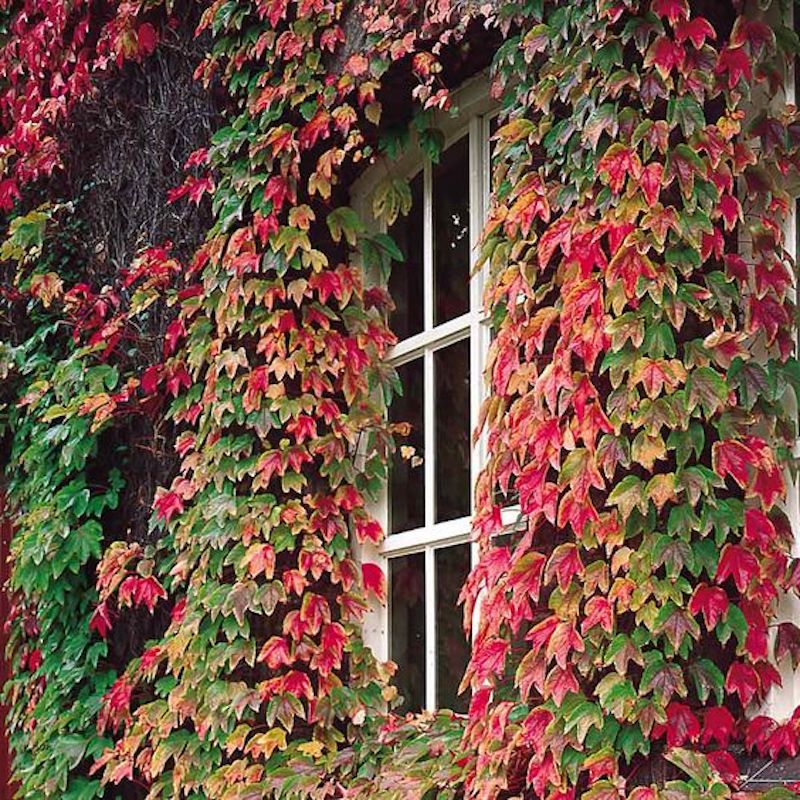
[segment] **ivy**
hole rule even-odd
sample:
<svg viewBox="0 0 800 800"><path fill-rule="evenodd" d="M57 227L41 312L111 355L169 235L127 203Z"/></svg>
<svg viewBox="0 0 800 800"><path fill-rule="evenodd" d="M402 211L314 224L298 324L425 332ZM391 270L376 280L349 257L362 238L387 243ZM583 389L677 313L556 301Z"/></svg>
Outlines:
<svg viewBox="0 0 800 800"><path fill-rule="evenodd" d="M800 374L794 352L793 266L783 237L790 199L784 187L798 160L795 111L776 102L758 117L749 110L761 92L778 97L798 44L775 8L703 15L687 0L588 0L470 5L267 0L253 4L217 0L204 7L198 32L209 44L196 79L226 93L226 119L164 202L209 204L214 218L205 242L186 264L156 241L101 288L85 283L76 257L57 243L70 232L71 203L42 202L36 182L60 168L55 131L100 76L152 53L170 23L170 5L119 4L106 19L83 4L4 12L14 22L0 60L15 80L2 89L5 148L0 207L12 213L0 256L10 275L3 304L21 322L2 343L3 371L13 379L5 408L12 449L7 471L14 516L11 703L17 774L25 797L94 797L135 790L147 798L344 797L627 799L730 797L738 781L733 742L773 758L798 752L797 718L782 722L752 713L780 678L778 665L798 658L798 628L778 611L781 594L799 591L785 501L796 426L790 411ZM433 162L444 145L433 114L450 109L449 45L468 42L475 24L501 32L491 77L502 109L493 145L492 207L477 257L487 274L486 311L493 328L483 420L490 456L477 485L475 531L482 557L463 590L466 621L480 602L480 621L463 687L472 694L468 719L447 712L397 718L391 665L378 662L362 640L361 624L371 602L385 602L385 576L357 554L384 536L368 509L386 480L389 457L405 426L386 423L386 408L400 384L389 364L388 277L403 255L353 210L348 181L373 160L398 158L410 133ZM109 528L136 456L122 447L113 466L103 438L135 418L174 428L179 466L154 496L148 530L137 539ZM107 659L124 614L136 609L159 624L116 670ZM410 208L410 186L393 175L375 191L373 214L389 226ZM406 67L408 124L382 123L390 78ZM520 521L510 533L502 524L504 508L519 507ZM154 349L144 333L163 314Z"/></svg>

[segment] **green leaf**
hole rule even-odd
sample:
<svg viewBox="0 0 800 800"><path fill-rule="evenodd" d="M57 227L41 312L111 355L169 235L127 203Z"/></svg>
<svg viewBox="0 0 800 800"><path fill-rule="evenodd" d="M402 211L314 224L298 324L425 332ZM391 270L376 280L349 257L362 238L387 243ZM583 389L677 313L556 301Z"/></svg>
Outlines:
<svg viewBox="0 0 800 800"><path fill-rule="evenodd" d="M362 221L356 212L351 208L346 206L342 206L329 213L326 220L332 239L337 243L341 241L343 236L349 245L355 247L357 243L358 236L363 233L365 229Z"/></svg>
<svg viewBox="0 0 800 800"><path fill-rule="evenodd" d="M667 107L667 120L671 127L677 124L681 127L684 136L688 138L697 130L702 130L706 124L705 115L699 102L690 95L673 96L669 99Z"/></svg>

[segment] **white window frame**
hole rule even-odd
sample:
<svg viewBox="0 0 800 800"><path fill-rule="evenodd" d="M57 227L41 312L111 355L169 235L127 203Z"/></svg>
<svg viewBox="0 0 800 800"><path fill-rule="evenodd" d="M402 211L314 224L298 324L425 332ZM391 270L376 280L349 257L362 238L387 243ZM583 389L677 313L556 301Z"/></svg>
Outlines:
<svg viewBox="0 0 800 800"><path fill-rule="evenodd" d="M424 411L425 458L423 463L425 495L425 526L389 535L389 493L387 485L376 504L369 509L381 523L386 535L380 546L363 545L357 555L364 561L378 564L390 581L389 559L424 552L425 576L425 710L435 710L437 697L436 608L436 550L460 544L471 544L471 567L477 563L478 547L472 536L472 516L474 512L474 491L478 475L485 462L485 436L472 445L470 475L470 516L435 523L435 461L434 352L464 339L470 340L470 436L476 428L485 392L483 376L490 336L488 321L482 312L484 284L482 271L472 275L469 285L469 311L434 327L432 165L426 161L418 145L412 143L405 154L396 162L382 161L372 166L352 188L353 203L363 220L372 220L372 194L383 179L389 176L401 176L410 180L423 171L423 331L398 342L387 357L396 368L422 357L425 386ZM470 269L476 260L478 240L488 214L490 191L490 121L497 111L497 104L490 98L488 77L483 73L467 83L452 96L458 115L435 112L433 123L445 136L445 150L464 136L469 136L470 244ZM391 585L385 603L372 602L363 627L365 642L381 661L390 659L390 611Z"/></svg>

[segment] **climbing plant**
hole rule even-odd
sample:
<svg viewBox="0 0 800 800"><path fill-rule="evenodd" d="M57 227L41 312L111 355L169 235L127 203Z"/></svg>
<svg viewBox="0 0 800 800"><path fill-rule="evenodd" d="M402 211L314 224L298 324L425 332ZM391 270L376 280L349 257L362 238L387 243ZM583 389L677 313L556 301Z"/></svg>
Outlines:
<svg viewBox="0 0 800 800"><path fill-rule="evenodd" d="M183 182L152 202L209 206L214 222L193 256L181 260L165 242L149 242L129 266L95 286L84 273L75 198L54 200L64 123L115 69L140 69L176 23L171 4L111 4L110 11L53 1L4 8L0 206L9 213L3 260L5 425L11 445L6 470L15 521L10 702L22 797L250 797L648 799L733 796L739 778L733 742L774 758L798 753L799 720L775 721L757 713L784 663L800 661L800 630L778 610L781 595L799 591L786 500L796 428L794 272L786 241L800 130L783 92L798 45L785 5L636 0L465 4L312 0L216 1L203 8L197 35L209 48L194 77L222 99L223 121L206 146L189 155ZM348 184L376 159L390 164L372 213L387 226L408 209L409 186L390 169L412 128L427 158L438 159L436 115L454 111L450 92L475 66L468 55L488 30L499 40L490 73L501 116L493 144L492 206L476 260L487 276L486 307L493 329L482 422L490 455L477 486L475 530L482 554L462 593L468 636L476 605L480 619L463 687L472 697L467 719L446 712L398 718L392 665L378 662L363 642L360 628L370 603L385 602L385 577L359 553L384 535L368 509L386 478L390 454L408 427L386 423L386 407L401 388L386 358L392 343L387 275L404 264L396 244L353 210ZM119 499L137 480L141 425L168 430L179 461L152 496L150 523L128 532ZM518 508L519 523L504 529L502 508Z"/></svg>
<svg viewBox="0 0 800 800"><path fill-rule="evenodd" d="M785 226L792 202L786 188L797 163L797 131L792 109L758 100L780 94L797 41L783 23L787 9L769 3L736 16L711 5L673 0L543 5L516 16L517 33L498 54L499 80L517 99L498 135L494 205L480 255L492 275L486 300L497 330L490 354L492 391L483 411L492 454L479 486L477 527L484 555L465 592L469 608L484 590L482 622L466 679L474 689L466 740L478 757L468 788L478 797L493 797L520 760L534 795L551 798L728 796L739 775L730 744L744 736L747 746L772 757L797 753L797 720L780 723L753 714L779 680L778 662L796 662L796 625L778 615L779 596L797 590L791 531L783 504L794 439L798 364L794 356L793 266L786 247ZM520 697L497 703L493 688L503 675L511 642L524 636L527 651L513 676ZM511 546L493 546L503 503L516 496L527 523Z"/></svg>

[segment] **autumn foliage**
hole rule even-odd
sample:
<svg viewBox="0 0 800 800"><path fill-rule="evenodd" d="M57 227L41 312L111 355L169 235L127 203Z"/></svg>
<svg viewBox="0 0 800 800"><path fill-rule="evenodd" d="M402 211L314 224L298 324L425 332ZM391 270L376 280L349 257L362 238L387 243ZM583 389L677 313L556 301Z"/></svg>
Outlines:
<svg viewBox="0 0 800 800"><path fill-rule="evenodd" d="M4 422L10 447L5 469L15 519L9 697L20 797L264 798L268 797L648 800L740 796L736 747L777 758L800 751L800 716L774 721L758 711L784 666L800 662L800 630L778 607L800 584L786 509L800 372L794 353L793 265L786 240L800 129L784 91L798 43L778 0L763 8L682 0L538 0L479 4L286 0L200 4L197 36L208 45L194 77L223 100L223 120L207 146L187 155L182 180L153 204L198 204L214 218L203 243L187 257L154 240L109 280L97 283L79 256L78 198L57 197L65 124L116 70L141 69L181 25L173 4L30 2L2 4L0 208L8 215L2 259ZM482 554L462 593L467 636L476 604L481 614L463 687L472 697L467 719L445 711L402 718L393 714L392 670L364 646L360 626L371 603L386 602L385 576L357 553L384 535L368 509L384 481L399 429L385 422L397 376L386 360L392 344L388 272L402 268L402 252L353 210L349 181L374 161L394 159L411 122L429 158L439 156L433 111L446 114L471 62L464 54L489 31L498 37L490 78L500 117L493 143L492 206L476 259L487 275L486 310L493 327L482 422L490 455L477 486L475 532ZM403 209L407 185L395 178L382 187L374 214L389 226ZM157 488L141 479L144 449L169 472ZM151 510L148 523L136 523L132 496ZM518 509L518 524L503 527L503 509Z"/></svg>

